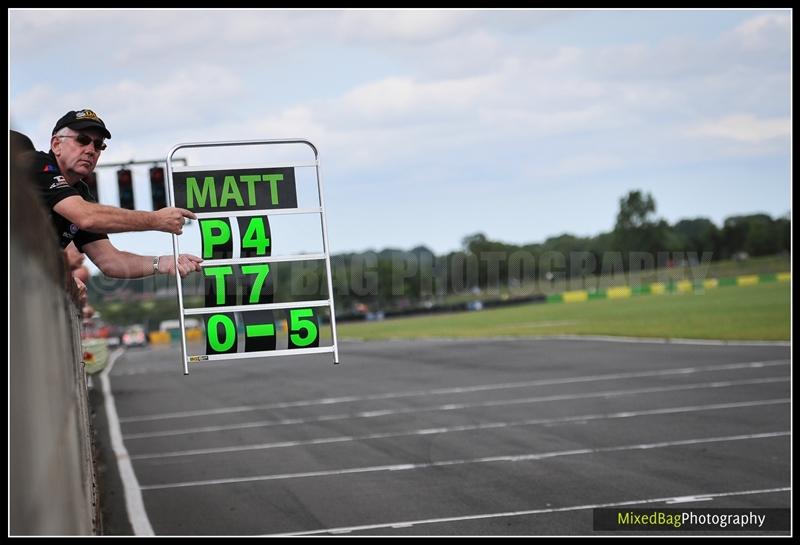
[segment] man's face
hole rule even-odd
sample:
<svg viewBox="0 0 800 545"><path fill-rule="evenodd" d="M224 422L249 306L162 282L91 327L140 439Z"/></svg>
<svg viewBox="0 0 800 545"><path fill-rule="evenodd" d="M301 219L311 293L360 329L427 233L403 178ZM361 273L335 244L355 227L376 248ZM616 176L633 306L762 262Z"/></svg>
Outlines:
<svg viewBox="0 0 800 545"><path fill-rule="evenodd" d="M69 181L73 178L83 178L93 171L99 158L101 151L97 149L95 143L100 144L104 141L100 131L92 129L84 129L77 131L69 129L67 134L53 137L51 143L52 149L57 159L62 172ZM92 140L84 145L81 140L85 141L87 137Z"/></svg>

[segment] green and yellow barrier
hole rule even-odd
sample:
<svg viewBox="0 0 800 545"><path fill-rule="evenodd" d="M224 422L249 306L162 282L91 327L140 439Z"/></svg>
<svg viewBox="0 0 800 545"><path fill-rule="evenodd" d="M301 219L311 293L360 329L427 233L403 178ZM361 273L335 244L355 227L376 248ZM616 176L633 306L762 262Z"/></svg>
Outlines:
<svg viewBox="0 0 800 545"><path fill-rule="evenodd" d="M622 286L620 287L608 288L606 291L606 297L609 299L618 299L627 298L631 297L632 293L632 289L627 286Z"/></svg>
<svg viewBox="0 0 800 545"><path fill-rule="evenodd" d="M585 290L575 290L573 291L568 291L563 293L563 301L566 303L582 302L588 300L588 292Z"/></svg>
<svg viewBox="0 0 800 545"><path fill-rule="evenodd" d="M643 295L660 295L668 293L676 293L683 294L730 286L750 286L773 282L787 282L791 280L791 272L756 275L743 275L731 278L714 278L706 279L696 284L690 280L670 281L668 283L658 282L643 285L631 286L619 286L601 290L590 291L586 290L574 290L561 293L548 295L545 300L549 303L575 303L598 299L623 299Z"/></svg>
<svg viewBox="0 0 800 545"><path fill-rule="evenodd" d="M658 295L662 295L666 293L666 286L664 283L656 282L658 283L654 283L650 284L650 293L653 294Z"/></svg>
<svg viewBox="0 0 800 545"><path fill-rule="evenodd" d="M703 289L713 289L718 287L719 283L718 279L712 278L713 279L708 279L703 281L702 285Z"/></svg>
<svg viewBox="0 0 800 545"><path fill-rule="evenodd" d="M737 277L737 286L750 286L759 284L759 280L760 280L758 275L745 275Z"/></svg>

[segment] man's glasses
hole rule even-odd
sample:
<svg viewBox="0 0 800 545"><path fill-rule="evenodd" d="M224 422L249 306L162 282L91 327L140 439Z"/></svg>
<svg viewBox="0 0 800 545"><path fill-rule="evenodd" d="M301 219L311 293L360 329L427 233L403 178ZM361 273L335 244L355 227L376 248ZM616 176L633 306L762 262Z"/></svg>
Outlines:
<svg viewBox="0 0 800 545"><path fill-rule="evenodd" d="M82 146L86 146L93 142L96 151L101 151L106 150L107 146L102 139L93 139L89 136L83 133L76 135L60 135L60 137L75 138L78 143Z"/></svg>

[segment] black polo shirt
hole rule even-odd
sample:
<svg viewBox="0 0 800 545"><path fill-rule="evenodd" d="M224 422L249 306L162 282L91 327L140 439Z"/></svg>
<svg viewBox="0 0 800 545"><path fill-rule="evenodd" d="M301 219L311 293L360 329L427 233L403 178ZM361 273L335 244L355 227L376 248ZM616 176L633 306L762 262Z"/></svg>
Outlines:
<svg viewBox="0 0 800 545"><path fill-rule="evenodd" d="M50 214L52 222L62 248L66 247L70 242L74 242L79 251L83 251L83 245L99 240L108 239L107 235L81 230L64 217L53 211L53 207L62 200L68 197L77 195L89 202L97 202L95 197L91 193L89 188L82 180L71 186L67 182L61 173L54 154L36 151L32 155L32 170L37 189L45 206Z"/></svg>

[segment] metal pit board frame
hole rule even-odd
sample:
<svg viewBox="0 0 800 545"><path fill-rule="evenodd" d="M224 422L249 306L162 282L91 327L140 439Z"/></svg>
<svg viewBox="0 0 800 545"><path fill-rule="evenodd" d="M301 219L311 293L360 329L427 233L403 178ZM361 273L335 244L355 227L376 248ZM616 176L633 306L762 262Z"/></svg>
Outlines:
<svg viewBox="0 0 800 545"><path fill-rule="evenodd" d="M181 280L176 267L175 271L179 306L179 315L184 376L189 374L188 366L190 358L187 354L187 343L185 327L185 316L216 313L299 308L304 307L329 307L332 339L332 346L238 353L205 355L200 357L202 361L326 353L332 353L335 365L339 363L338 347L333 295L333 287L323 186L320 173L318 149L308 139L294 139L229 141L184 143L173 146L167 158L167 179L169 206L175 206L175 198L173 180L173 156L178 150L196 148L272 145L281 144L305 144L314 152L314 164L289 165L288 168L313 166L315 170L319 202L319 208L269 209L229 212L223 215L229 217L239 217L290 214L319 214L322 228L323 253L286 256L210 260L209 265L218 265L248 263L265 263L287 261L324 260L326 274L328 299L323 300L194 308L184 310L184 305ZM176 264L180 253L178 236L173 234L172 238L174 259ZM221 214L213 212L196 212L197 218L212 217L220 217ZM237 165L230 165L223 168L237 168ZM208 266L205 260L200 266ZM179 170L190 170L187 166ZM279 165L286 169L287 165Z"/></svg>

